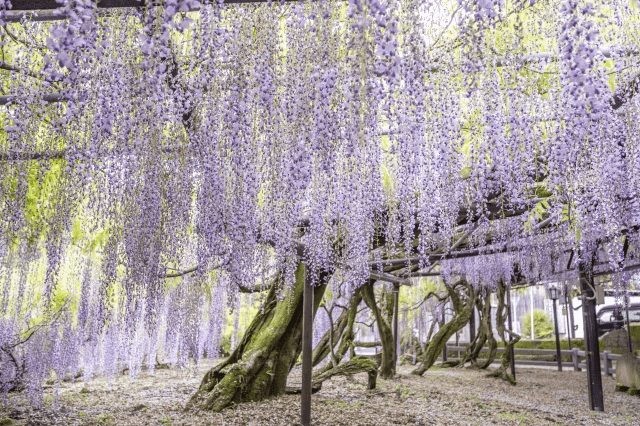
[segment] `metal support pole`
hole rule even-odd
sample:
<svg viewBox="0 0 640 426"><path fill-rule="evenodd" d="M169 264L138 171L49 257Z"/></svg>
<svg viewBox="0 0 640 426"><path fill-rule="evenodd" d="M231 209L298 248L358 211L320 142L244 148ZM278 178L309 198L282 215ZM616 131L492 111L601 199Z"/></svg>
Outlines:
<svg viewBox="0 0 640 426"><path fill-rule="evenodd" d="M533 287L531 286L529 287L530 291L530 299L531 305L530 316L531 340L535 340L535 334L534 313L534 304L533 291Z"/></svg>
<svg viewBox="0 0 640 426"><path fill-rule="evenodd" d="M472 310L471 316L469 322L469 343L471 344L474 340L476 336L475 312L475 307L473 307ZM473 350L473 348L470 349Z"/></svg>
<svg viewBox="0 0 640 426"><path fill-rule="evenodd" d="M508 326L510 331L513 331L512 320L512 304L511 299L510 288L507 289L508 309ZM514 380L516 379L515 365L514 348L511 344L510 351L510 362L511 374ZM509 336L510 341L512 336Z"/></svg>
<svg viewBox="0 0 640 426"><path fill-rule="evenodd" d="M314 289L308 276L304 281L303 300L303 312L302 361L301 406L301 422L302 426L310 426L312 385L312 341L313 333L312 329L313 321L313 307Z"/></svg>
<svg viewBox="0 0 640 426"><path fill-rule="evenodd" d="M629 352L633 354L632 340L629 316L629 301L628 286L629 284L627 282L627 288L625 292L625 308L626 320L628 339L628 346Z"/></svg>
<svg viewBox="0 0 640 426"><path fill-rule="evenodd" d="M572 351L572 347L571 336L573 328L570 319L572 316L572 310L569 304L568 286L565 282L564 289L565 303L566 319L567 327L568 349Z"/></svg>
<svg viewBox="0 0 640 426"><path fill-rule="evenodd" d="M570 334L571 338L575 339L575 330L576 328L574 314L574 310L572 302L572 298L568 295L567 294L568 302L568 306L569 318L571 327L570 330Z"/></svg>
<svg viewBox="0 0 640 426"><path fill-rule="evenodd" d="M558 369L558 371L562 372L562 363L561 350L559 336L557 316L557 310L556 299L553 299L553 309L554 325L556 344L556 354Z"/></svg>
<svg viewBox="0 0 640 426"><path fill-rule="evenodd" d="M596 306L593 277L585 271L584 259L579 263L580 277L580 283L583 300L582 304L585 335L585 350L590 406L591 410L604 411L603 396L599 346L596 317Z"/></svg>
<svg viewBox="0 0 640 426"><path fill-rule="evenodd" d="M443 363L447 361L447 343L446 341L443 348L442 357L442 361ZM443 324L444 324L446 320L445 317L445 307L443 304L442 319Z"/></svg>
<svg viewBox="0 0 640 426"><path fill-rule="evenodd" d="M394 285L394 295L393 328L393 335L395 347L395 359L396 364L399 356L399 338L398 333L399 295L399 285Z"/></svg>

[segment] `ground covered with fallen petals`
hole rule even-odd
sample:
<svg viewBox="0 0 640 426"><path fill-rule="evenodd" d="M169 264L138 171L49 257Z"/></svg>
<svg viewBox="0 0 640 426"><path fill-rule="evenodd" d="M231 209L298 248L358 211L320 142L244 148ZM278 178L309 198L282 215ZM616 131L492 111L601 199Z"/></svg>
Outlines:
<svg viewBox="0 0 640 426"><path fill-rule="evenodd" d="M337 377L325 382L322 390L313 396L312 416L314 425L374 425L531 424L566 424L640 425L640 398L616 391L614 378L603 377L606 413L592 412L588 409L586 373L570 371L560 373L546 369L519 369L517 374L518 384L514 387L500 380L486 377L484 372L461 368L448 369L434 368L421 377L410 375L411 367L402 366L393 380L378 380L378 390L366 390L366 374L358 375L351 378ZM33 409L21 395L12 395L0 409L0 416L15 419L14 425L277 425L295 425L299 419L299 396L289 395L262 402L241 404L220 413L184 411L184 406L197 387L206 367L202 366L195 371L158 370L153 376L143 373L134 381L125 376L111 380L95 379L89 382L61 383L56 390L53 386L47 388L43 408ZM289 381L295 382L297 378L294 370Z"/></svg>

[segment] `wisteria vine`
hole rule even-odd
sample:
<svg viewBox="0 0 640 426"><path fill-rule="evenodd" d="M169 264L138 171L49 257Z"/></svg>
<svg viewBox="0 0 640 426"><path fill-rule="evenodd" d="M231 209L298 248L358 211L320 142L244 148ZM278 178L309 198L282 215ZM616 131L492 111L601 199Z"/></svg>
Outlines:
<svg viewBox="0 0 640 426"><path fill-rule="evenodd" d="M446 279L464 273L472 285L493 287L500 278L508 282L517 274L533 281L576 274L565 269L570 252L586 263L595 249L603 252L603 262L618 270L634 261L640 215L639 98L627 87L638 75L637 7L622 1L606 2L570 0L530 1L488 1L354 0L230 5L173 0L160 7L100 11L92 0L69 0L58 11L68 18L54 23L23 22L5 26L20 35L1 45L14 70L2 82L9 101L2 110L3 132L0 144L0 348L7 348L21 336L20 324L39 324L45 330L22 344L19 356L29 365L25 382L35 389L53 368L58 378L82 369L85 377L114 374L124 363L134 376L145 362L151 369L159 357L178 366L218 353L227 301L242 287L267 286L277 270L290 286L301 251L312 272L341 270L344 295L366 282L372 259L419 255L421 268L434 268L430 253L456 251L455 242L465 234L465 250L477 249L484 256L439 262L438 269ZM1 351L0 391L7 391L20 371ZM596 15L614 14L621 25L613 26ZM7 2L2 2L0 21L11 11ZM44 101L53 92L64 102Z"/></svg>

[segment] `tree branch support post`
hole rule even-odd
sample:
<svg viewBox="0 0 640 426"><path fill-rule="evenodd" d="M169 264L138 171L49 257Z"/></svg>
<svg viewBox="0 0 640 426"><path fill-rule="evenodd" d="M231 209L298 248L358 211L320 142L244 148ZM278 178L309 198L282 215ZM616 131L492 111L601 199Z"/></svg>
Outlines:
<svg viewBox="0 0 640 426"><path fill-rule="evenodd" d="M576 327L575 325L574 310L571 296L568 291L567 297L568 307L568 311L571 328L570 329L570 334L571 338L575 339L575 333Z"/></svg>
<svg viewBox="0 0 640 426"><path fill-rule="evenodd" d="M471 343L474 342L476 335L475 313L475 306L472 310L472 313L469 322L469 344L473 344ZM473 352L474 347L470 347L470 351Z"/></svg>
<svg viewBox="0 0 640 426"><path fill-rule="evenodd" d="M512 304L510 291L510 287L507 288L508 310L507 309L508 317L508 324L509 330L513 330L512 321ZM510 350L510 366L512 375L514 380L516 379L515 364L514 349L514 345L511 345Z"/></svg>
<svg viewBox="0 0 640 426"><path fill-rule="evenodd" d="M534 312L534 303L533 286L529 287L531 307L530 314L531 327L530 325L531 331L531 340L535 340L535 333Z"/></svg>
<svg viewBox="0 0 640 426"><path fill-rule="evenodd" d="M633 353L632 341L630 324L629 315L629 285L627 282L627 288L625 292L625 298L624 296L625 303L625 307L626 323L627 327L628 347L629 353Z"/></svg>
<svg viewBox="0 0 640 426"><path fill-rule="evenodd" d="M559 372L562 372L562 363L561 350L559 336L557 316L557 308L556 299L553 299L553 309L554 325L556 345L556 354L558 369Z"/></svg>
<svg viewBox="0 0 640 426"><path fill-rule="evenodd" d="M583 315L585 335L585 349L590 406L591 410L598 411L604 411L603 396L599 346L596 317L596 299L594 283L592 274L588 273L583 259L579 264L580 276L580 283L583 301Z"/></svg>
<svg viewBox="0 0 640 426"><path fill-rule="evenodd" d="M447 362L447 342L445 341L442 352L442 363ZM442 315L442 323L444 324L446 323L445 310L445 304L443 304Z"/></svg>
<svg viewBox="0 0 640 426"><path fill-rule="evenodd" d="M400 287L398 284L394 284L394 296L393 329L393 335L395 347L396 358L396 362L400 357L400 353L399 349L400 341L398 333L399 296L399 291Z"/></svg>
<svg viewBox="0 0 640 426"><path fill-rule="evenodd" d="M568 287L565 281L564 290L565 304L566 319L567 331L568 345L568 349L572 351L572 343L571 341L573 328L571 319L572 315L572 310L569 303L569 298Z"/></svg>
<svg viewBox="0 0 640 426"><path fill-rule="evenodd" d="M313 334L312 330L313 322L313 299L314 293L313 288L308 271L306 271L303 294L303 325L302 354L301 401L301 422L302 426L310 426L312 385L312 338Z"/></svg>

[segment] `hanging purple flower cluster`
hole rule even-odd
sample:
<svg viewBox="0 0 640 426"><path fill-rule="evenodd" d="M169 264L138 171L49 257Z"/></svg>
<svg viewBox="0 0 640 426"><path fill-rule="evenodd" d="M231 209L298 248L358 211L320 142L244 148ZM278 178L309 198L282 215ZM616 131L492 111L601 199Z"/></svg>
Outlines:
<svg viewBox="0 0 640 426"><path fill-rule="evenodd" d="M14 29L37 46L34 50L18 43L5 46L18 69L29 70L5 82L10 95L2 111L6 135L0 142L0 295L0 348L17 334L26 311L33 320L71 300L69 312L18 351L27 361L50 338L43 360L30 377L35 384L53 368L58 377L82 369L85 377L114 374L126 365L131 376L160 359L180 366L217 353L227 314L226 300L235 300L238 286L266 285L277 270L290 285L299 259L306 261L315 277L319 271L341 271L341 295L348 295L369 278L371 259L418 254L421 267L436 268L429 254L476 249L481 257L441 261L438 269L447 279L464 273L475 287L494 287L497 281L550 279L564 272L572 249L577 255L598 248L612 267L623 265L623 234L634 240L640 219L640 155L637 144L640 102L628 95L621 109L613 110L610 68L605 65L605 39L629 43L624 25L612 28L597 18L600 3L565 0L559 8L534 2L464 1L447 10L447 24L432 32L430 17L443 13L438 3L415 0L359 0L228 5L172 0L160 7L99 11L93 1L71 0L59 9L68 19L52 23L24 22ZM618 86L626 84L634 56L617 54L630 46L611 46ZM534 42L511 30L516 23L533 35ZM545 14L546 22L527 12ZM613 9L621 21L628 15ZM0 384L12 381L11 372Z"/></svg>

